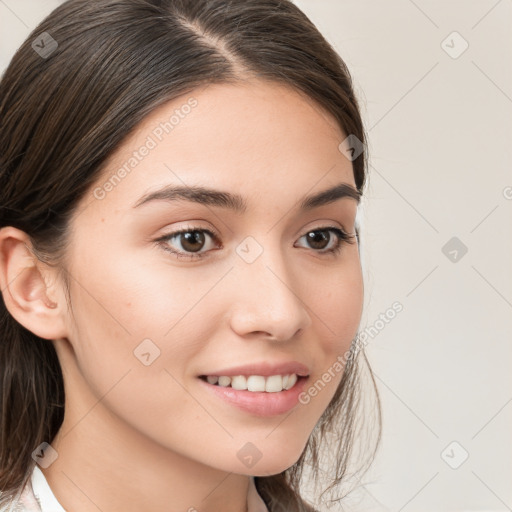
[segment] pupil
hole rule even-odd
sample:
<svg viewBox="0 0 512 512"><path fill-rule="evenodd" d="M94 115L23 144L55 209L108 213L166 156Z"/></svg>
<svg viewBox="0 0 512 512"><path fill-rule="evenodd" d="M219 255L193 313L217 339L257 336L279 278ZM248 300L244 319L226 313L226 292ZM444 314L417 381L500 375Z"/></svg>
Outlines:
<svg viewBox="0 0 512 512"><path fill-rule="evenodd" d="M313 242L313 244L314 248L318 248L322 249L324 247L314 247L317 242L317 238L319 238L321 243L322 240L325 241L328 239L325 232L317 231L315 232L311 232L307 235L309 235L309 240Z"/></svg>
<svg viewBox="0 0 512 512"><path fill-rule="evenodd" d="M183 234L185 241L182 245L184 249L189 250L193 252L196 252L202 248L197 246L198 239L200 244L204 242L204 234L199 231L191 231ZM188 247L186 246L191 243L193 244Z"/></svg>

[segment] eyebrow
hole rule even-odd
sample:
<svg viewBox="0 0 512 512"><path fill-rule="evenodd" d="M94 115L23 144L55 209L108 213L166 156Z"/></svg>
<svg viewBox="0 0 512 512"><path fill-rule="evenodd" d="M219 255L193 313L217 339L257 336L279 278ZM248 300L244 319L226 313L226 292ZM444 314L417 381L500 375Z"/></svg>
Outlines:
<svg viewBox="0 0 512 512"><path fill-rule="evenodd" d="M153 201L169 201L184 200L198 203L206 205L229 209L237 213L244 213L247 209L247 203L243 197L238 194L200 186L188 186L170 185L144 195L134 204L133 209ZM348 198L353 199L359 204L362 193L351 185L346 183L341 183L331 188L305 197L300 202L299 207L301 211L307 211L333 202L342 198Z"/></svg>

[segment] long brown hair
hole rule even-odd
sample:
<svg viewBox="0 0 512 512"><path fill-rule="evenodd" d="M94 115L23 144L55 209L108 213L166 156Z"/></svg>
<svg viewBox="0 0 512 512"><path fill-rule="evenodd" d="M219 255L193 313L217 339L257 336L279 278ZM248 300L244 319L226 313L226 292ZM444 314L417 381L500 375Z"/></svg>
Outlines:
<svg viewBox="0 0 512 512"><path fill-rule="evenodd" d="M0 82L0 227L13 226L28 233L36 256L63 271L69 221L86 190L96 181L107 159L144 117L158 106L208 83L232 83L251 75L289 85L316 101L318 106L334 116L345 134L356 135L365 149L352 163L356 187L363 192L366 175L366 137L349 71L343 61L308 18L289 0L69 0L56 9L32 32L13 57ZM0 505L24 487L34 466L31 454L36 447L55 438L64 418L64 387L60 364L51 341L40 338L20 325L8 312L2 299L0 306ZM326 471L332 480L329 489L340 489L347 477L350 458L360 425L361 363L369 368L363 350L356 350L348 358L339 388L311 435L297 463L282 473L255 479L258 490L271 512L311 510L299 492L304 467L309 464L312 477L320 475L319 455L329 433L334 433L334 467ZM378 405L377 441L359 461L365 468L374 456L380 435L380 409Z"/></svg>

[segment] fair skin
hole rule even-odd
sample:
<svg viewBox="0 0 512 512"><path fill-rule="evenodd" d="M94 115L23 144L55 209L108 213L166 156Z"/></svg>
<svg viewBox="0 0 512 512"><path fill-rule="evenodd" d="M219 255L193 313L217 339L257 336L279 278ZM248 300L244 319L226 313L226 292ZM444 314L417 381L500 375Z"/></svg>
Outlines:
<svg viewBox="0 0 512 512"><path fill-rule="evenodd" d="M335 232L325 231L325 243L314 245L304 235L331 225L353 234L358 201L348 196L303 212L297 207L302 198L343 183L355 187L352 164L337 148L346 136L331 117L311 100L281 84L252 81L235 85L210 85L158 107L118 148L95 186L102 186L145 142L153 129L193 96L199 104L101 200L87 193L72 220L70 243L66 258L73 312L67 308L64 286L54 270L32 256L28 236L11 227L0 230L1 287L8 310L22 325L41 337L53 340L63 371L66 396L64 424L51 444L59 458L42 472L63 508L74 512L159 511L244 512L250 475L264 476L278 473L296 463L311 433L334 394L342 376L340 371L307 405L298 404L290 413L267 417L250 414L205 393L198 376L210 370L255 362L296 360L308 365L310 386L348 349L358 329L362 311L363 285L357 244L341 243L340 254L324 253L338 242ZM200 185L242 195L248 206L245 212L185 201L154 201L132 208L145 193L170 185ZM204 244L197 246L204 259L178 259L153 240L190 226L218 234L218 242L204 232ZM160 349L160 356L146 367L132 353L146 337ZM264 249L250 265L236 253L237 246L249 235ZM249 469L236 454L249 441L263 454L258 463ZM183 236L166 241L167 247L187 253Z"/></svg>

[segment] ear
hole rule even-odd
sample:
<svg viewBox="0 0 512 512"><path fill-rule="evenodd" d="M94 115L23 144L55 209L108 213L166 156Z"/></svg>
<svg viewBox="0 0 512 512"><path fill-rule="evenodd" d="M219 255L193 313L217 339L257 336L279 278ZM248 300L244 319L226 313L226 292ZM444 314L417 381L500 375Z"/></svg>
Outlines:
<svg viewBox="0 0 512 512"><path fill-rule="evenodd" d="M50 340L67 337L64 315L67 309L62 288L57 279L57 270L41 262L33 253L30 238L26 233L11 226L0 229L0 287L5 305L10 314L24 327L39 337Z"/></svg>

